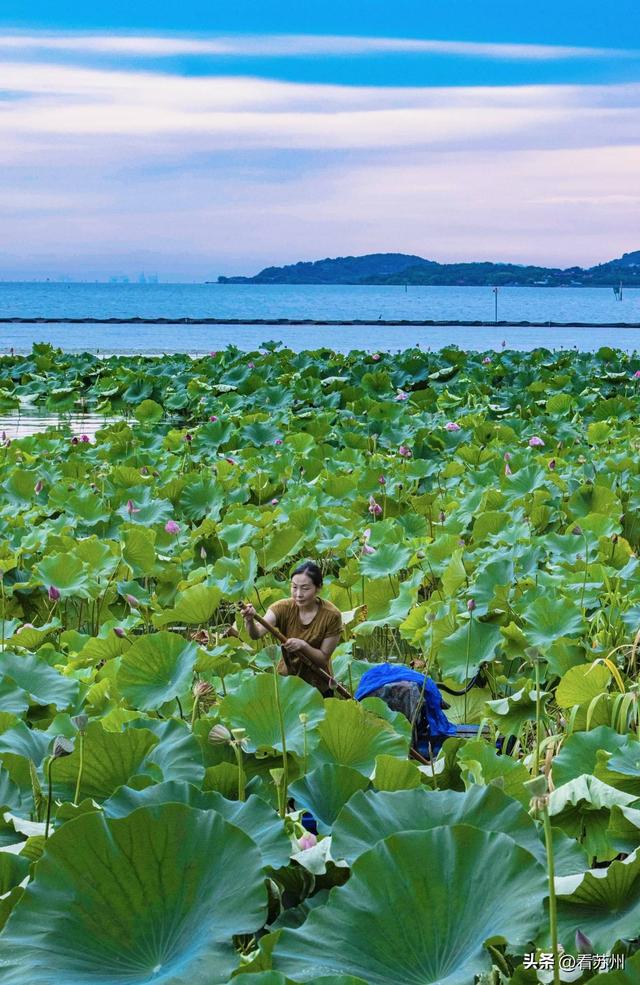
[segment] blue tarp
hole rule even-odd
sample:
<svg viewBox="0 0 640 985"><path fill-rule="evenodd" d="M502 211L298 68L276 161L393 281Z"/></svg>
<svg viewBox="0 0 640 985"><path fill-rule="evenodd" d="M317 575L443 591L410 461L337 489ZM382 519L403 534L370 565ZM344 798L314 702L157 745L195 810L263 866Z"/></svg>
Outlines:
<svg viewBox="0 0 640 985"><path fill-rule="evenodd" d="M424 689L424 700L422 712L429 729L433 752L438 750L446 738L457 734L456 726L449 722L442 709L442 699L437 686L433 680L403 665L382 663L365 672L360 681L355 694L356 700L361 700L380 688L402 681L409 681L417 684Z"/></svg>

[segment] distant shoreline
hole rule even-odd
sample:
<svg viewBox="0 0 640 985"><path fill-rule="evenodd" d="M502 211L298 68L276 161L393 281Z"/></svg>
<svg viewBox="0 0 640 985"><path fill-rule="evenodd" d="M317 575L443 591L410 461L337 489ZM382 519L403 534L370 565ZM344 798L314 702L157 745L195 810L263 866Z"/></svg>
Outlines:
<svg viewBox="0 0 640 985"><path fill-rule="evenodd" d="M594 322L570 321L559 322L550 320L538 321L494 320L461 320L351 319L325 320L294 318L265 319L259 318L194 318L190 317L170 318L162 317L146 318L137 316L101 318L91 317L59 317L0 317L0 324L24 324L28 325L45 324L150 325L208 325L327 326L446 327L580 328L600 328L605 327L628 329L640 329L640 322Z"/></svg>

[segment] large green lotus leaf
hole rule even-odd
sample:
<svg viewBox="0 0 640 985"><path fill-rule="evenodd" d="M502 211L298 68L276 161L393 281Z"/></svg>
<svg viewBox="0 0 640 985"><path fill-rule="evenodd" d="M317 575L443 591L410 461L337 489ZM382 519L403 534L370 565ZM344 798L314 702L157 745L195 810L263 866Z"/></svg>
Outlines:
<svg viewBox="0 0 640 985"><path fill-rule="evenodd" d="M206 453L215 455L219 447L230 439L233 433L233 426L231 422L225 421L218 421L209 423L199 428L193 442L193 449L199 454Z"/></svg>
<svg viewBox="0 0 640 985"><path fill-rule="evenodd" d="M180 507L184 515L188 520L199 521L206 517L211 520L218 521L224 502L224 492L221 486L208 478L203 478L188 482L180 496Z"/></svg>
<svg viewBox="0 0 640 985"><path fill-rule="evenodd" d="M365 554L360 559L359 564L362 573L372 579L386 578L390 575L398 574L401 570L407 566L412 554L411 550L397 543L384 543L377 547L374 554Z"/></svg>
<svg viewBox="0 0 640 985"><path fill-rule="evenodd" d="M640 847L640 811L637 807L613 805L611 809L607 835L612 847L618 852L630 853Z"/></svg>
<svg viewBox="0 0 640 985"><path fill-rule="evenodd" d="M175 633L162 631L140 637L123 655L116 679L119 690L132 706L140 710L155 710L186 691L191 681L199 647Z"/></svg>
<svg viewBox="0 0 640 985"><path fill-rule="evenodd" d="M54 705L60 710L66 709L77 701L80 686L76 680L63 676L43 660L31 653L19 654L5 651L0 658L0 672L30 696L33 703L41 705Z"/></svg>
<svg viewBox="0 0 640 985"><path fill-rule="evenodd" d="M636 952L631 958L627 957L624 963L624 968L620 968L598 975L597 981L597 985L636 985L640 979L640 952Z"/></svg>
<svg viewBox="0 0 640 985"><path fill-rule="evenodd" d="M311 812L317 821L319 833L330 834L332 826L341 809L357 791L366 789L370 783L361 773L351 767L328 763L317 768L290 786L289 791L298 808L303 807Z"/></svg>
<svg viewBox="0 0 640 985"><path fill-rule="evenodd" d="M419 570L415 575L403 582L400 586L398 595L387 600L382 596L372 604L369 597L373 592L373 585L369 585L367 591L367 619L363 622L356 625L353 631L355 635L370 635L376 628L385 626L396 627L406 619L411 608L415 604L419 586L422 580L422 574ZM385 589L387 585L383 582Z"/></svg>
<svg viewBox="0 0 640 985"><path fill-rule="evenodd" d="M602 664L580 664L569 669L563 676L556 689L556 699L561 708L569 708L575 705L587 704L601 693L606 691L611 678L610 671Z"/></svg>
<svg viewBox="0 0 640 985"><path fill-rule="evenodd" d="M249 442L258 447L262 447L266 445L273 445L275 441L282 437L280 430L269 422L253 422L242 429L241 436L244 442Z"/></svg>
<svg viewBox="0 0 640 985"><path fill-rule="evenodd" d="M596 765L598 749L613 752L626 744L627 738L606 726L600 726L588 732L577 732L570 735L564 742L559 752L553 759L552 773L554 785L558 787L583 774L593 773Z"/></svg>
<svg viewBox="0 0 640 985"><path fill-rule="evenodd" d="M523 763L517 761L506 755L498 755L496 750L483 740L467 741L459 751L457 756L465 786L469 787L474 784L494 784L527 807L530 800L530 795L523 785L529 778L529 774Z"/></svg>
<svg viewBox="0 0 640 985"><path fill-rule="evenodd" d="M233 558L224 557L217 560L213 569L213 577L225 598L230 601L237 601L252 595L257 572L258 560L255 552L250 546L243 546L237 552L237 556Z"/></svg>
<svg viewBox="0 0 640 985"><path fill-rule="evenodd" d="M39 730L29 728L24 721L19 721L0 733L0 760L4 760L5 755L9 754L13 756L22 757L27 760L31 758L38 767L46 753L52 740L51 736Z"/></svg>
<svg viewBox="0 0 640 985"><path fill-rule="evenodd" d="M355 861L349 881L332 892L327 903L312 910L301 929L284 930L274 949L274 967L302 982L316 981L321 974L338 973L362 976L369 985L389 985L390 981L411 985L469 985L475 975L490 967L490 959L484 948L485 941L506 937L513 946L534 939L541 921L546 882L544 869L531 855L502 833L484 832L465 824L424 831L403 832L386 838ZM474 893L452 891L452 887L467 887L473 885L483 886L483 906L478 906Z"/></svg>
<svg viewBox="0 0 640 985"><path fill-rule="evenodd" d="M549 812L554 824L561 828L568 835L577 839L582 843L590 858L606 861L615 857L616 853L609 840L607 832L612 805L627 806L635 800L634 796L615 789L591 775L582 775L555 789L551 794L549 800Z"/></svg>
<svg viewBox="0 0 640 985"><path fill-rule="evenodd" d="M245 801L226 800L220 793L213 791L202 791L192 784L181 781L168 781L138 790L123 786L102 805L106 816L115 818L127 816L139 808L168 803L176 803L207 811L215 810L227 820L238 827L251 837L260 850L264 864L278 868L288 864L291 852L291 843L285 833L282 819L264 800L252 794Z"/></svg>
<svg viewBox="0 0 640 985"><path fill-rule="evenodd" d="M206 626L217 609L222 597L222 591L216 586L208 586L201 584L192 586L179 594L173 609L167 609L153 617L154 624L158 626L164 626L171 623Z"/></svg>
<svg viewBox="0 0 640 985"><path fill-rule="evenodd" d="M10 713L14 715L21 716L28 708L30 704L30 699L28 694L17 686L10 678L5 678L0 681L0 712ZM0 658L0 668L2 666Z"/></svg>
<svg viewBox="0 0 640 985"><path fill-rule="evenodd" d="M482 662L489 662L493 659L496 646L502 641L499 624L485 623L473 618L457 629L440 644L437 656L443 675L453 678L457 683L463 683L477 673Z"/></svg>
<svg viewBox="0 0 640 985"><path fill-rule="evenodd" d="M126 784L133 777L144 771L144 764L148 754L159 741L149 729L128 729L122 732L106 732L98 721L89 723L84 742L83 766L80 793L80 799L89 798L100 801L110 796L119 787ZM79 743L74 750L70 755L56 760L52 773L55 791L60 800L73 800L80 764Z"/></svg>
<svg viewBox="0 0 640 985"><path fill-rule="evenodd" d="M271 537L269 537L264 546L264 551L261 551L261 558L265 571L270 571L280 566L286 558L290 557L300 551L305 540L305 533L290 524L281 528L277 528Z"/></svg>
<svg viewBox="0 0 640 985"><path fill-rule="evenodd" d="M158 737L158 743L150 751L147 758L140 768L140 772L155 775L154 766L159 768L164 780L184 781L196 784L200 784L204 778L205 772L200 744L185 722L172 719L164 721L156 719L142 718L131 722L128 728L148 730Z"/></svg>
<svg viewBox="0 0 640 985"><path fill-rule="evenodd" d="M29 862L27 858L23 856L8 852L0 852L0 898L20 883L28 874L29 866Z"/></svg>
<svg viewBox="0 0 640 985"><path fill-rule="evenodd" d="M11 779L7 771L0 766L0 813L3 808L8 808L14 811L19 811L21 806L22 799L20 789Z"/></svg>
<svg viewBox="0 0 640 985"><path fill-rule="evenodd" d="M51 633L59 629L61 624L59 619L54 619L43 625L37 627L30 625L23 625L18 627L16 631L10 638L12 647L18 647L30 650L36 650ZM5 632L5 643L9 641L10 634Z"/></svg>
<svg viewBox="0 0 640 985"><path fill-rule="evenodd" d="M636 851L622 861L613 861L608 868L591 870L579 875L572 875L556 879L559 938L566 948L573 947L576 930L581 930L591 941L594 952L609 952L617 940L637 937L640 924L640 854Z"/></svg>
<svg viewBox="0 0 640 985"><path fill-rule="evenodd" d="M73 597L90 598L88 587L89 583L87 567L75 554L67 553L48 557L37 565L36 570L46 588L54 587L59 591L62 597Z"/></svg>
<svg viewBox="0 0 640 985"><path fill-rule="evenodd" d="M152 399L144 399L139 405L134 412L135 419L142 423L156 423L161 420L164 415L163 407Z"/></svg>
<svg viewBox="0 0 640 985"><path fill-rule="evenodd" d="M269 752L275 750L282 753L282 736L275 687L279 688L279 697L284 723L287 751L300 755L305 752L305 726L300 719L300 715L306 716L306 743L308 748L316 741L315 727L324 715L324 702L319 692L297 677L281 677L271 674L260 674L244 681L240 690L234 694L229 694L220 702L220 718L231 728L245 728L247 735L249 751Z"/></svg>
<svg viewBox="0 0 640 985"><path fill-rule="evenodd" d="M545 597L541 595L532 603L528 605L524 613L526 624L525 632L528 639L532 644L543 649L550 646L560 637L570 638L582 636L586 630L586 623L578 606L571 599Z"/></svg>
<svg viewBox="0 0 640 985"><path fill-rule="evenodd" d="M401 733L389 722L374 714L359 702L344 701L337 699L327 699L326 704L326 717L316 730L320 741L312 753L313 765L334 764L349 766L368 777L372 774L377 756L383 754L394 755L403 758L407 758L410 742L410 723L398 715L398 721L401 728L403 720L407 728Z"/></svg>
<svg viewBox="0 0 640 985"><path fill-rule="evenodd" d="M124 559L132 568L135 575L148 575L154 567L156 559L155 547L156 531L132 524L123 524L121 531L122 554Z"/></svg>
<svg viewBox="0 0 640 985"><path fill-rule="evenodd" d="M0 977L8 985L119 985L148 985L213 985L227 981L239 958L231 944L232 935L254 932L263 925L266 914L266 890L259 852L249 837L214 811L205 812L172 803L141 810L116 821L91 812L61 827L48 842L46 852L38 864L37 875L14 910L0 938L0 946L8 963Z"/></svg>
<svg viewBox="0 0 640 985"><path fill-rule="evenodd" d="M575 518L582 518L591 513L599 513L609 516L619 516L622 511L621 504L614 492L608 486L600 484L593 485L585 484L578 488L569 499L567 506L571 516Z"/></svg>
<svg viewBox="0 0 640 985"><path fill-rule="evenodd" d="M546 853L541 832L525 808L495 786L472 786L465 793L448 790L430 791L423 788L394 792L372 792L356 793L340 813L333 827L331 852L334 859L344 859L351 864L374 844L392 834L409 830L429 830L436 827L461 823L470 825L486 831L499 831L509 836L517 844L528 851L542 864L546 864ZM554 852L557 874L569 874L584 871L586 855L575 842L554 828Z"/></svg>
<svg viewBox="0 0 640 985"><path fill-rule="evenodd" d="M422 776L415 762L398 758L387 754L383 754L376 757L375 772L372 781L376 790L383 791L392 791L405 790L420 787L422 782Z"/></svg>
<svg viewBox="0 0 640 985"><path fill-rule="evenodd" d="M506 736L513 735L517 736L524 723L536 719L536 692L531 686L531 680L526 685L510 695L499 699L486 701L486 713L497 725L502 735ZM540 691L541 715L545 716L545 706L552 695L544 691Z"/></svg>
<svg viewBox="0 0 640 985"><path fill-rule="evenodd" d="M597 761L594 773L597 778L618 789L636 797L640 797L640 743L631 735L627 735L625 743L611 755L607 752L601 751L597 752Z"/></svg>
<svg viewBox="0 0 640 985"><path fill-rule="evenodd" d="M259 531L257 527L253 524L248 522L240 522L221 527L218 531L219 538L227 545L230 550L234 551L253 540L258 535Z"/></svg>

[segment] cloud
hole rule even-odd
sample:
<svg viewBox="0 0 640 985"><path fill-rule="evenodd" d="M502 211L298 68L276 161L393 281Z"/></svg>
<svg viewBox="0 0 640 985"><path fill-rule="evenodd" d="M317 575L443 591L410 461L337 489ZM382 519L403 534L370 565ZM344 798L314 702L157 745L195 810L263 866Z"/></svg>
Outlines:
<svg viewBox="0 0 640 985"><path fill-rule="evenodd" d="M0 38L0 50L24 52L29 50L142 57L210 56L235 57L312 57L363 56L383 54L416 54L510 61L546 61L634 57L637 53L628 49L494 42L323 35L216 35L205 38L124 34L105 35L85 34L8 33Z"/></svg>

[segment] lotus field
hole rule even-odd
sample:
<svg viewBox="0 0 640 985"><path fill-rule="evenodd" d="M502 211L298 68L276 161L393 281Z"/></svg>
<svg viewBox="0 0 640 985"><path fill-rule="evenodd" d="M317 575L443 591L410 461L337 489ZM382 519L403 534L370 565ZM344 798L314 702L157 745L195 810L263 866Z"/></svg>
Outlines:
<svg viewBox="0 0 640 985"><path fill-rule="evenodd" d="M216 985L236 980L247 985L515 985L564 980L620 985L640 982L640 743L638 664L640 657L640 359L607 348L591 353L504 352L294 353L270 343L251 355L232 348L203 358L69 355L38 344L30 355L0 358L0 412L104 413L106 425L89 437L64 426L0 445L0 985ZM483 669L477 687L447 698L449 720L466 726L425 764L409 758L411 723L378 699L326 698L299 678L273 673L281 651L273 640L251 641L237 608L250 601L259 613L289 594L290 572L306 557L322 565L324 597L341 609L345 631L332 661L335 678L353 694L363 673L378 661L407 664L460 692Z"/></svg>

